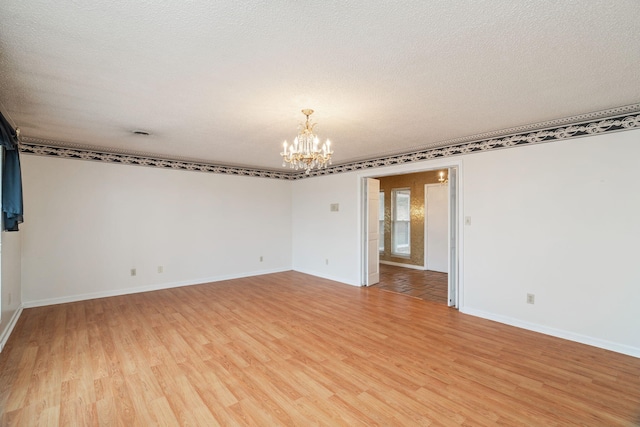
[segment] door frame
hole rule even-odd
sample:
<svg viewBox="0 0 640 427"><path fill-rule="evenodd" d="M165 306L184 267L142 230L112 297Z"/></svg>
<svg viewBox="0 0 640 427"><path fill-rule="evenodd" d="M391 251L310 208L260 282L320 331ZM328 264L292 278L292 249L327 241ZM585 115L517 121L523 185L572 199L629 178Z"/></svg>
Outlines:
<svg viewBox="0 0 640 427"><path fill-rule="evenodd" d="M366 178L375 178L446 169L455 169L456 178L454 183L455 211L452 215L455 219L457 233L455 234L454 251L455 256L451 265L455 266L453 286L454 294L454 301L449 301L449 305L458 309L464 306L464 278L462 274L464 264L463 253L464 255L463 222L463 165L461 159L447 159L431 160L428 165L423 163L412 163L364 171L358 174L358 197L360 201L358 214L360 241L360 257L361 269L360 286L366 286L366 279L368 275L367 240L365 227L367 222L366 216L368 212L368 203L366 191ZM448 236L451 240L451 229Z"/></svg>

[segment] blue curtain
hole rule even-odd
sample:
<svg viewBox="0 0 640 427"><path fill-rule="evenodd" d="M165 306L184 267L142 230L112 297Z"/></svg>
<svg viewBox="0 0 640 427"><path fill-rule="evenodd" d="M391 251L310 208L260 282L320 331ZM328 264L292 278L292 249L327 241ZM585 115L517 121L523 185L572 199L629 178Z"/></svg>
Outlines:
<svg viewBox="0 0 640 427"><path fill-rule="evenodd" d="M18 224L23 223L23 209L22 186L21 173L17 132L11 126L0 111L0 145L2 148L4 159L2 171L2 205L3 225L5 231L18 231Z"/></svg>

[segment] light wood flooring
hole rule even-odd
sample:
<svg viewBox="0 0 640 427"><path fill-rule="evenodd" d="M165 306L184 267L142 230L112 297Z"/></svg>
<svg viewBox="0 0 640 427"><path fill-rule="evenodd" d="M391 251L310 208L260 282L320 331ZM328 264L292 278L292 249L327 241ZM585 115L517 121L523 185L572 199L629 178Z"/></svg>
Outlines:
<svg viewBox="0 0 640 427"><path fill-rule="evenodd" d="M640 359L527 331L468 316L446 306L374 288L357 288L294 272L283 273L25 310L0 357L0 424L21 426L166 425L213 426L217 425L264 426L293 425L363 426L468 425L546 426L551 425L626 426L640 424Z"/></svg>
<svg viewBox="0 0 640 427"><path fill-rule="evenodd" d="M374 287L392 292L400 293L417 298L442 304L447 304L448 292L448 274L434 271L412 269L384 264L380 264L380 282L372 287Z"/></svg>

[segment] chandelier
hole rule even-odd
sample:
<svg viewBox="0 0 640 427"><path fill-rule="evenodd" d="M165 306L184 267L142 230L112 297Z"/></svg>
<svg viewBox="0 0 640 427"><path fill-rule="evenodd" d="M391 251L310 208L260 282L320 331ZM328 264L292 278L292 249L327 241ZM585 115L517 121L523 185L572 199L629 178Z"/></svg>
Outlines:
<svg viewBox="0 0 640 427"><path fill-rule="evenodd" d="M331 164L331 157L333 153L330 146L331 142L327 139L325 143L320 147L318 138L312 130L317 123L311 123L309 117L315 111L311 109L303 109L302 112L306 117L306 123L300 125L298 135L290 146L285 139L283 146L283 152L279 154L283 157L283 167L289 164L291 168L297 170L304 169L308 175L315 166L318 169L326 168L327 164Z"/></svg>

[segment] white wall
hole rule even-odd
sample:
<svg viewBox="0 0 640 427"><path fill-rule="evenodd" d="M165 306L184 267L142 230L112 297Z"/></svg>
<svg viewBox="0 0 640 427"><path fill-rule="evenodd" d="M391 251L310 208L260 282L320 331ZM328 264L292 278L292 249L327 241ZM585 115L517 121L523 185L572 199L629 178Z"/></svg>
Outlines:
<svg viewBox="0 0 640 427"><path fill-rule="evenodd" d="M1 351L20 314L22 301L21 300L21 240L22 232L3 232L0 234L1 242L1 289L2 293L1 298L0 331L0 351Z"/></svg>
<svg viewBox="0 0 640 427"><path fill-rule="evenodd" d="M640 208L638 160L640 156L639 130L517 148L289 182L28 156L23 157L26 220L22 228L22 293L26 306L125 292L290 269L301 271L355 285L361 284L361 179L366 176L378 176L458 165L461 179L461 217L470 216L472 225L461 227L461 311L630 354L640 357L640 323L636 314L640 303L640 273L636 258L640 227L635 219ZM526 305L526 293L536 294L536 305ZM339 212L330 212L329 204L339 202ZM130 277L129 268L137 268L138 276ZM157 274L157 265L164 265L165 273Z"/></svg>
<svg viewBox="0 0 640 427"><path fill-rule="evenodd" d="M462 180L461 216L471 216L471 225L461 228L462 258L460 309L464 312L614 350L640 357L640 324L637 313L640 306L640 271L637 258L640 233L637 217L640 210L640 173L638 167L640 130L636 130L456 157L447 161L459 163ZM370 171L307 179L294 183L293 198L294 269L332 278L350 284L360 284L360 201L359 182L362 177L410 172L447 165L446 158ZM328 203L340 201L340 215L332 215L328 210ZM327 255L341 259L328 267L321 263ZM536 304L526 304L526 293L535 293Z"/></svg>
<svg viewBox="0 0 640 427"><path fill-rule="evenodd" d="M25 202L25 222L22 227L22 289L25 306L30 306L189 284L291 269L291 182L278 180L151 168L34 156L22 156ZM132 268L138 269L135 278L129 274ZM164 272L158 274L158 266L163 266Z"/></svg>
<svg viewBox="0 0 640 427"><path fill-rule="evenodd" d="M361 285L360 270L360 253L361 245L359 229L360 220L360 208L357 202L357 193L360 183L352 173L324 177L308 178L294 182L293 193L292 225L293 233L293 268L298 271L355 285ZM339 211L331 212L329 206L334 203L339 203Z"/></svg>
<svg viewBox="0 0 640 427"><path fill-rule="evenodd" d="M464 228L465 291L464 308L468 312L493 318L567 333L567 337L610 347L626 346L640 357L640 272L638 257L640 197L640 143L640 131L636 130L529 147L468 156L464 162L465 216L471 216L471 225ZM526 304L526 293L535 293L535 305Z"/></svg>

